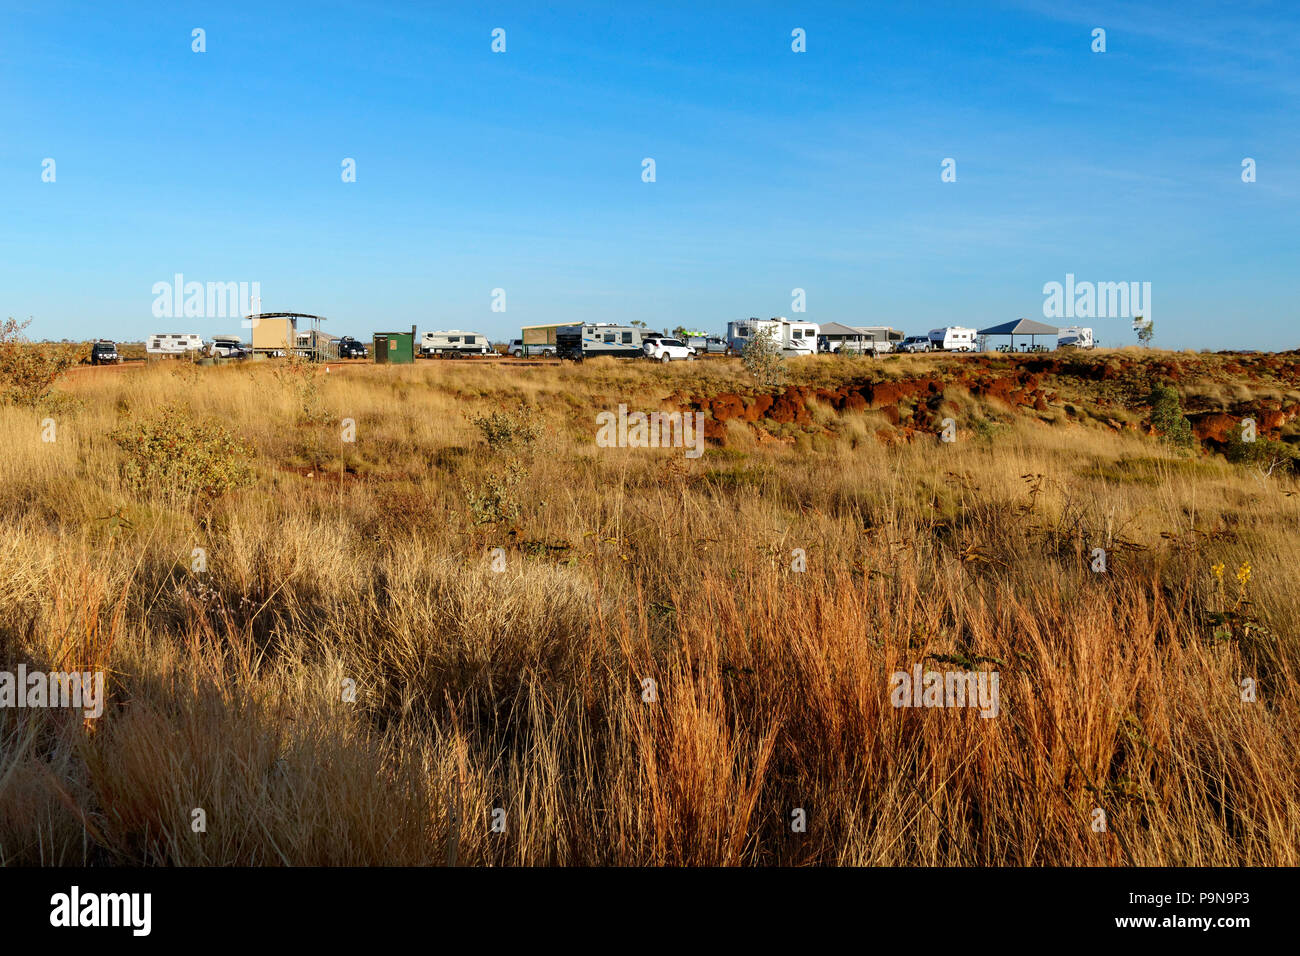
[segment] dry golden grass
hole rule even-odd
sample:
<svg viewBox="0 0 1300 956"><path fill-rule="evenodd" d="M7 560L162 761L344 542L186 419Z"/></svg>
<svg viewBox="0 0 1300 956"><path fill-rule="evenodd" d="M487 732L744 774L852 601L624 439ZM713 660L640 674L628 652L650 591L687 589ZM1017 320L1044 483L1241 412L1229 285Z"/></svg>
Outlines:
<svg viewBox="0 0 1300 956"><path fill-rule="evenodd" d="M1300 498L1292 478L1257 479L1219 459L1180 456L1145 436L991 407L951 394L954 418L995 423L956 443L880 444L878 412L840 415L822 406L790 442L758 442L747 425L728 424L728 444L692 462L679 451L596 448L594 413L621 403L650 410L671 393L706 395L745 388L738 361L666 367L595 362L576 367L441 363L280 374L271 364L201 368L160 365L74 377L53 444L41 441L41 413L1 407L0 656L7 667L106 669L112 698L98 722L61 710L0 710L0 860L8 864L1294 865L1300 862L1298 631L1300 627ZM255 485L208 503L128 491L110 432L123 421L176 400L224 424L254 447ZM475 525L465 494L506 469L467 416L524 403L546 427L517 490L526 507L517 527ZM932 656L997 659L1001 713L891 707L888 677ZM863 373L860 363L813 361L799 374L820 384ZM871 368L881 377L936 370L955 360L916 356ZM1235 604L1251 627L1227 634L1208 619ZM1108 549L1108 573L1088 569L1093 547ZM1258 680L1258 702L1241 701L1242 678ZM356 421L356 443L340 441L341 419ZM191 571L192 549L206 550L207 572ZM1249 561L1243 604L1232 573ZM793 809L806 811L807 832L791 832ZM505 810L505 833L491 832L492 809ZM807 572L791 570L793 549L807 552ZM193 809L206 811L207 832L192 832ZM1107 812L1106 833L1090 826L1095 807ZM505 549L505 571L489 567L494 547Z"/></svg>

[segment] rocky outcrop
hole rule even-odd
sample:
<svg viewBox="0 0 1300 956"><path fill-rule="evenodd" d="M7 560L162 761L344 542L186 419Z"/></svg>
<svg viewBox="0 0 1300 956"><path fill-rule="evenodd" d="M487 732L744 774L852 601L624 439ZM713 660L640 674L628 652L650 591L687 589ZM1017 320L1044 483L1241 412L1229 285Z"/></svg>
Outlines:
<svg viewBox="0 0 1300 956"><path fill-rule="evenodd" d="M874 411L883 422L875 434L883 442L907 441L915 434L935 433L948 413L943 403L971 399L997 409L1045 418L1057 409L1067 421L1084 424L1091 421L1124 432L1151 430L1117 411L1139 408L1154 383L1233 382L1271 387L1275 393L1300 387L1300 356L1286 354L1254 356L1156 355L1139 357L1113 353L1108 355L1058 354L972 357L942 365L925 374L871 380L855 379L828 387L795 386L764 392L726 392L704 398L676 392L666 401L679 409L706 412L705 435L713 443L724 443L733 422L742 423L760 440L771 435L774 424L815 428L814 405L830 409L839 416ZM1254 417L1259 436L1280 438L1300 413L1300 403L1263 399L1217 408L1198 408L1187 413L1194 435L1205 448L1220 450L1240 428L1243 417Z"/></svg>

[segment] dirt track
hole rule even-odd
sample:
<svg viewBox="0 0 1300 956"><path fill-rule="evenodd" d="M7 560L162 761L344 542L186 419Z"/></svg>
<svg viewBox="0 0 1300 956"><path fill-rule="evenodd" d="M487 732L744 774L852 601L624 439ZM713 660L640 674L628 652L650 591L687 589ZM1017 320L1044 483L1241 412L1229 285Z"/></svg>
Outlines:
<svg viewBox="0 0 1300 956"><path fill-rule="evenodd" d="M73 380L99 374L113 374L135 369L141 369L155 361L167 361L166 359L148 360L135 359L107 365L79 365L71 367L66 374ZM445 361L464 364L479 363L506 364L523 367L555 366L561 364L560 359L518 359L506 356L469 358ZM321 363L332 371L349 368L364 367L373 367L377 364L370 359L330 359ZM420 358L416 364L421 365L441 360Z"/></svg>
<svg viewBox="0 0 1300 956"><path fill-rule="evenodd" d="M119 373L131 369L144 367L146 363L144 360L131 360L109 365L80 365L72 367L66 374L70 378L74 379L99 373L106 374Z"/></svg>

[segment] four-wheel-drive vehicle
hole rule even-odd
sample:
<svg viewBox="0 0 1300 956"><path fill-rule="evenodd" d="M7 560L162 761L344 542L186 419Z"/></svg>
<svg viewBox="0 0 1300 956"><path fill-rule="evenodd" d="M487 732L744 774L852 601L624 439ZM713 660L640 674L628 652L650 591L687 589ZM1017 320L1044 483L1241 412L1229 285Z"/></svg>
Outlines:
<svg viewBox="0 0 1300 956"><path fill-rule="evenodd" d="M694 349L697 354L725 354L727 350L727 344L725 339L715 336L692 336L687 341L688 346Z"/></svg>
<svg viewBox="0 0 1300 956"><path fill-rule="evenodd" d="M102 340L92 344L91 357L91 365L109 364L118 363L120 359L114 341Z"/></svg>
<svg viewBox="0 0 1300 956"><path fill-rule="evenodd" d="M928 352L932 348L930 340L928 336L909 336L895 346L895 351L900 352Z"/></svg>
<svg viewBox="0 0 1300 956"><path fill-rule="evenodd" d="M209 354L214 357L240 359L247 358L251 351L235 336L216 336L209 348Z"/></svg>
<svg viewBox="0 0 1300 956"><path fill-rule="evenodd" d="M674 360L687 360L694 357L694 350L679 339L663 337L651 337L643 341L642 348L644 355L648 358L662 362L668 362Z"/></svg>
<svg viewBox="0 0 1300 956"><path fill-rule="evenodd" d="M522 339L511 339L507 348L507 354L517 358L527 356L555 357L556 352L556 346L552 344L535 344L525 345Z"/></svg>
<svg viewBox="0 0 1300 956"><path fill-rule="evenodd" d="M349 336L343 336L337 343L339 359L368 358L369 350L365 344Z"/></svg>

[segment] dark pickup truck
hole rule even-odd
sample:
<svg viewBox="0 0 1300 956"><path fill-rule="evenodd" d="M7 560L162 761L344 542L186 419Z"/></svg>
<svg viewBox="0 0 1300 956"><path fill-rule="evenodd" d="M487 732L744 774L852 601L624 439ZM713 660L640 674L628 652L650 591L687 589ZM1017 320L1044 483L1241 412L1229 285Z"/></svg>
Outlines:
<svg viewBox="0 0 1300 956"><path fill-rule="evenodd" d="M113 364L121 361L114 342L105 340L93 343L90 358L92 365Z"/></svg>
<svg viewBox="0 0 1300 956"><path fill-rule="evenodd" d="M365 344L348 336L344 336L338 342L338 352L339 358L345 359L354 358L366 358L369 353Z"/></svg>

